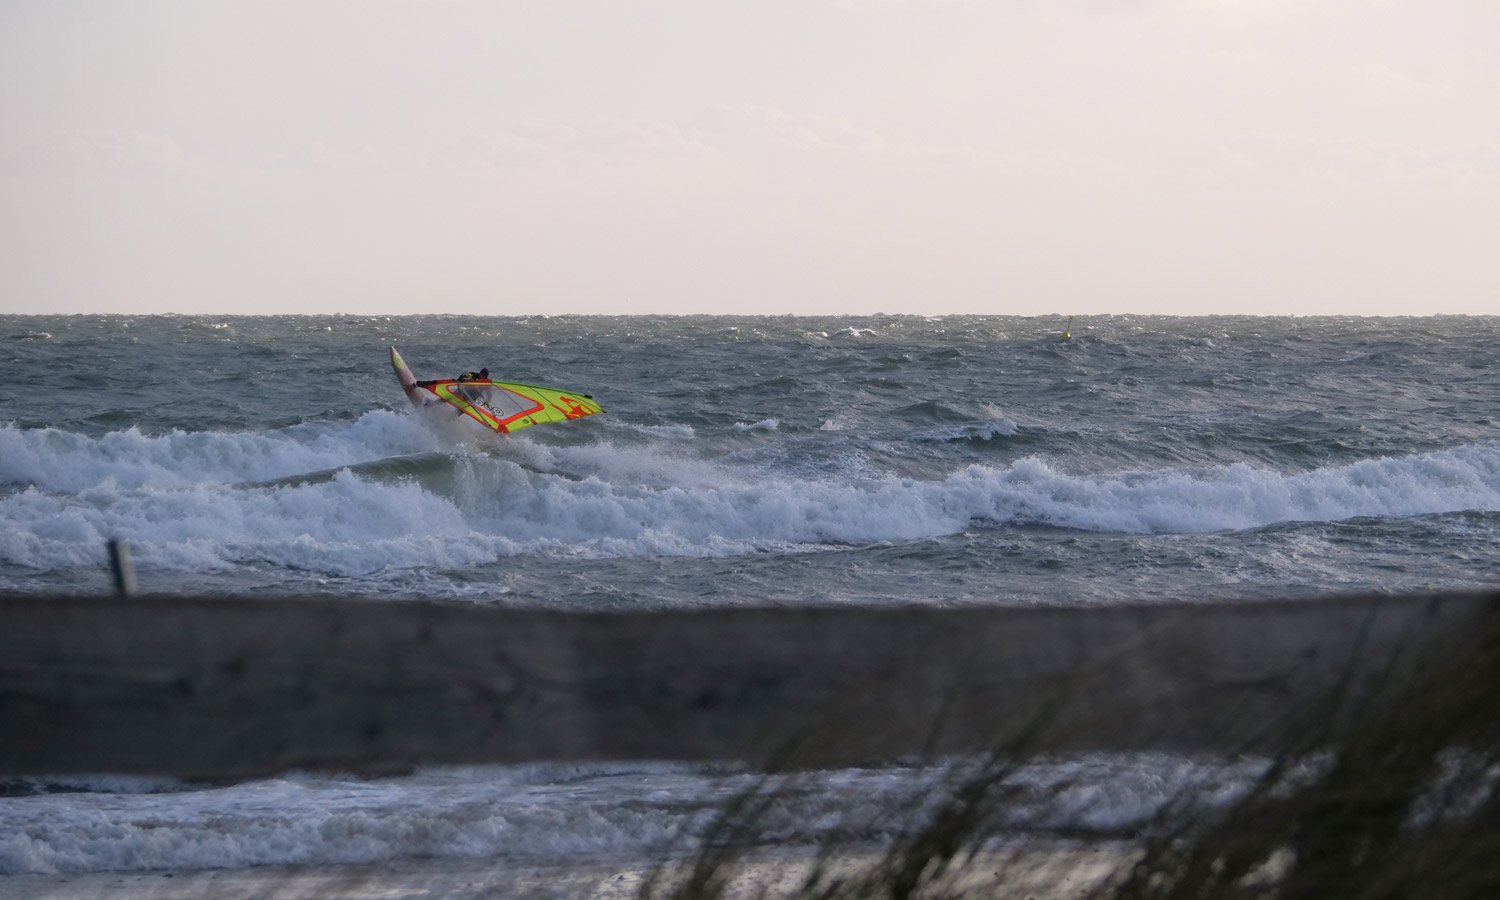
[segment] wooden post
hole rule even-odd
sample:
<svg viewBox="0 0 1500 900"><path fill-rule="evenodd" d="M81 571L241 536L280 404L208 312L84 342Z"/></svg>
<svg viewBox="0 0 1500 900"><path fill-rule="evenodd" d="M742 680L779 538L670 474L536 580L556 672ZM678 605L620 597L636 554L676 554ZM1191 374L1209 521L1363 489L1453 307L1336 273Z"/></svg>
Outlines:
<svg viewBox="0 0 1500 900"><path fill-rule="evenodd" d="M108 550L116 596L125 597L137 594L137 586L127 544L123 539L115 538L108 541Z"/></svg>

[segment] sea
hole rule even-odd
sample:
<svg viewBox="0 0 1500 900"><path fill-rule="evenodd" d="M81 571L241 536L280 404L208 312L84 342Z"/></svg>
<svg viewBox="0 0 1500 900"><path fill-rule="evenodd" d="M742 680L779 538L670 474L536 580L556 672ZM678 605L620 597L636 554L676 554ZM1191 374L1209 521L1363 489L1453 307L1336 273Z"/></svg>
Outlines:
<svg viewBox="0 0 1500 900"><path fill-rule="evenodd" d="M0 591L75 595L111 590L106 542L125 541L142 592L217 596L340 595L380 604L426 598L488 606L569 610L665 610L752 606L938 606L1222 603L1500 587L1500 317L1075 317L940 316L786 317L696 316L4 316L0 316ZM439 768L384 779L305 771L235 784L201 785L107 773L5 780L0 790L0 875L17 876L389 863L430 857L545 862L690 851L716 807L759 775L725 763L601 763ZM1016 832L1119 834L1151 820L1185 783L1204 783L1203 803L1230 802L1261 763L1118 755L1046 761L1021 771L1010 823ZM392 345L421 379L487 367L493 377L590 393L605 414L498 436L412 410L390 370ZM809 841L929 787L930 770L893 768L803 774L768 829L782 842Z"/></svg>

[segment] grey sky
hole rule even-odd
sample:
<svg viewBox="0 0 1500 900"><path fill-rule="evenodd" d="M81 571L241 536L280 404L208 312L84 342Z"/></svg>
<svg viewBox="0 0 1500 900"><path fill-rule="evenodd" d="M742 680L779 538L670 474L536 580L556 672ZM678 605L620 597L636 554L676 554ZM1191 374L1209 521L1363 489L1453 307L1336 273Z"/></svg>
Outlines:
<svg viewBox="0 0 1500 900"><path fill-rule="evenodd" d="M5 2L0 5L0 312L558 312L1500 314L1500 4L1484 0L925 0L429 2Z"/></svg>

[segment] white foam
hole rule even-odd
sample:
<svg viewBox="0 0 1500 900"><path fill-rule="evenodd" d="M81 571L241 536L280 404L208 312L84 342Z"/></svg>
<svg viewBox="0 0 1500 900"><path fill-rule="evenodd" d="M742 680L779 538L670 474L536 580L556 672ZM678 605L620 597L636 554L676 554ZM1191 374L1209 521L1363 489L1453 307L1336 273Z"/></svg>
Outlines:
<svg viewBox="0 0 1500 900"><path fill-rule="evenodd" d="M378 782L297 775L222 788L161 795L81 794L0 798L0 874L226 868L276 864L343 864L407 857L530 856L563 857L582 852L603 853L638 852L662 843L682 826L680 810L619 805L654 768L637 766L630 770L565 773L541 777L525 768L442 770ZM675 797L683 779L667 767L658 767L662 791Z"/></svg>
<svg viewBox="0 0 1500 900"><path fill-rule="evenodd" d="M128 537L138 566L190 571L214 571L238 563L267 562L296 569L343 575L366 574L384 569L439 564L469 565L496 560L500 552L494 541L481 546L463 540L472 534L455 504L412 483L382 484L364 481L345 471L327 483L272 489L243 490L214 485L172 490L147 489L125 490L108 483L70 497L29 490L0 500L0 519L8 526L0 536L0 560L41 570L103 564L103 542L112 537Z"/></svg>
<svg viewBox="0 0 1500 900"><path fill-rule="evenodd" d="M618 485L655 488L711 489L745 484L747 473L719 462L694 456L691 451L674 441L668 444L644 447L603 442L565 447L557 447L534 442L523 432L520 436L508 438L492 451L493 458L516 460L541 473L554 472L567 476L596 476L599 480ZM486 478L482 468L466 472L472 478Z"/></svg>
<svg viewBox="0 0 1500 900"><path fill-rule="evenodd" d="M0 798L0 874L173 870L300 864L345 864L417 857L500 857L562 860L632 854L658 860L667 846L686 850L730 798L756 790L779 797L750 824L751 833L784 842L888 838L918 825L921 810L977 772L974 761L957 760L930 769L855 769L763 777L720 765L689 766L662 763L472 767L420 771L412 776L373 781L327 776L295 775L220 788L162 793L99 793ZM1115 754L1036 762L1007 777L999 820L1012 828L1070 828L1113 832L1143 827L1170 801L1190 797L1198 808L1229 803L1266 769L1264 760L1221 764L1156 754Z"/></svg>
<svg viewBox="0 0 1500 900"><path fill-rule="evenodd" d="M30 484L50 491L77 491L107 483L122 487L179 486L209 482L263 481L405 454L439 449L439 442L415 417L374 410L349 425L299 426L272 432L172 432L162 435L146 435L134 427L94 437L51 428L22 430L10 425L0 426L0 483Z"/></svg>
<svg viewBox="0 0 1500 900"><path fill-rule="evenodd" d="M693 457L661 445L621 448L607 443L555 447L514 438L492 453L459 455L437 486L343 472L328 481L273 487L237 487L224 483L337 466L341 461L412 448L427 433L405 417L373 413L342 429L264 435L214 434L147 437L131 430L100 438L0 429L0 440L23 453L0 462L11 474L40 463L55 442L69 471L43 472L49 484L0 497L0 562L39 571L102 565L106 538L129 539L138 567L210 572L259 563L343 577L428 568L482 566L516 554L607 557L656 555L725 556L759 551L913 541L960 533L973 524L1036 523L1095 531L1191 533L1251 529L1279 523L1500 510L1500 445L1489 444L1288 474L1242 465L1200 472L1173 470L1103 475L1069 474L1034 456L1003 467L973 465L936 481L852 474L802 478Z"/></svg>
<svg viewBox="0 0 1500 900"><path fill-rule="evenodd" d="M774 418L768 418L752 423L737 422L733 427L740 432L770 432L779 430L780 423L778 419Z"/></svg>
<svg viewBox="0 0 1500 900"><path fill-rule="evenodd" d="M647 435L674 440L687 440L696 437L695 429L690 425L684 424L646 425L629 422L618 419L605 419L606 428L625 430Z"/></svg>
<svg viewBox="0 0 1500 900"><path fill-rule="evenodd" d="M979 440L986 441L1001 437L1015 436L1019 431L1019 425L1012 420L1003 418L997 421L988 421L941 427L922 431L914 435L915 440L933 442L948 442L964 440Z"/></svg>

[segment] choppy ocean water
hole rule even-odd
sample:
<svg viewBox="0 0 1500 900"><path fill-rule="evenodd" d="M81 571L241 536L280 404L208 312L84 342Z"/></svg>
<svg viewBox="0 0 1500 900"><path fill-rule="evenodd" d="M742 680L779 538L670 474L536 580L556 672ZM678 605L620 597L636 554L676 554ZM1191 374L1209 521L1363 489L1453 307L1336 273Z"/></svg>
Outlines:
<svg viewBox="0 0 1500 900"><path fill-rule="evenodd" d="M741 604L1085 604L1167 600L1218 602L1337 593L1492 587L1500 582L1500 318L1348 319L1089 317L1060 341L1061 319L989 317L741 318L186 317L0 316L0 591L104 591L107 538L129 540L142 589L165 592L440 597L487 604L573 608L653 609ZM668 765L450 770L374 782L311 775L208 789L103 779L44 785L84 792L0 798L0 872L108 871L299 862L330 863L437 854L635 853L733 789L733 771ZM411 412L388 367L391 343L422 378L486 366L498 377L589 391L607 415L488 440L426 422ZM1018 827L1086 828L1141 820L1185 777L1218 779L1231 794L1244 774L1165 757L1068 761L1094 787L1067 803L1017 808ZM873 803L928 776L896 771L828 774L807 791L808 825L783 824L783 833L814 840L829 791Z"/></svg>
<svg viewBox="0 0 1500 900"><path fill-rule="evenodd" d="M1296 319L1104 317L1075 321L1072 341L1058 340L1062 320L991 317L749 318L0 317L0 590L103 590L107 538L129 540L143 588L171 592L294 592L451 597L498 604L635 608L760 603L1086 603L1173 598L1201 600L1497 584L1500 519L1500 318ZM485 441L434 431L413 415L388 368L387 345L397 344L419 377L443 377L483 365L506 378L589 391L608 414Z"/></svg>

